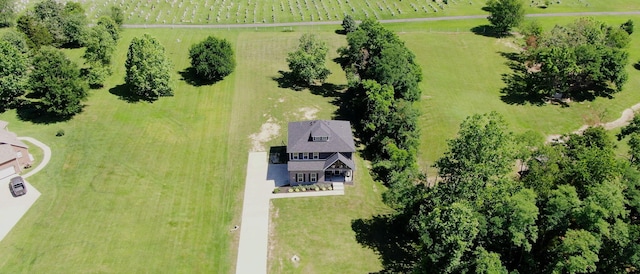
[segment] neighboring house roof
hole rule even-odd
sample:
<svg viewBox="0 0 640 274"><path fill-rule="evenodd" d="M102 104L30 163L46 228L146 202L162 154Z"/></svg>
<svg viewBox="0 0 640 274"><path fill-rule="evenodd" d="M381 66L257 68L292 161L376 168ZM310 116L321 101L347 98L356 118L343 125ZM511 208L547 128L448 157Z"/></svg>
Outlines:
<svg viewBox="0 0 640 274"><path fill-rule="evenodd" d="M338 161L340 161L350 168L350 169L355 170L355 166L354 162L346 157L340 153L336 153L324 160L306 160L288 161L288 171L304 171L325 170L332 165Z"/></svg>
<svg viewBox="0 0 640 274"><path fill-rule="evenodd" d="M290 122L288 126L288 140L287 153L314 152L355 152L355 146L349 121L329 120L316 120L310 121ZM314 142L313 137L319 138ZM324 137L329 137L320 141L319 140Z"/></svg>
<svg viewBox="0 0 640 274"><path fill-rule="evenodd" d="M17 135L13 133L3 129L0 129L0 144L8 144L19 147L28 148L28 146L19 140L17 139Z"/></svg>
<svg viewBox="0 0 640 274"><path fill-rule="evenodd" d="M8 144L0 144L0 164L8 162L16 159L16 153L12 147Z"/></svg>

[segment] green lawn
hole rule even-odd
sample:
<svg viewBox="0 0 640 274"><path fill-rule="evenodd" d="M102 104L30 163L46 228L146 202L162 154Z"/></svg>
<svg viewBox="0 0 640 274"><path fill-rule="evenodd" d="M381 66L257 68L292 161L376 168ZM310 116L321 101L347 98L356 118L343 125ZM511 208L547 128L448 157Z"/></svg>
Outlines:
<svg viewBox="0 0 640 274"><path fill-rule="evenodd" d="M49 167L29 180L43 194L29 212L0 244L0 273L173 272L233 273L239 235L228 232L240 219L247 153L254 146L249 136L260 132L262 125L268 122L279 126L278 130L261 144L266 148L286 142L286 126L288 121L310 118L330 119L335 109L334 98L323 94L332 92L334 85L327 85L328 90L296 91L278 86L279 70L286 69L285 54L294 49L298 38L305 31L317 33L330 44L330 59L336 56L335 49L345 44L344 36L333 33L337 26L294 28L295 32L283 32L272 29L218 30L126 29L115 58L115 73L104 89L92 91L84 111L69 121L51 124L36 124L18 119L15 110L0 114L0 119L9 121L11 130L22 136L32 136L48 144L54 152ZM575 130L583 123L593 121L603 113L606 120L612 120L625 108L640 101L640 77L637 70L629 67L630 78L624 91L613 98L573 104L570 108L508 105L500 100L501 74L508 71L499 52L513 51L510 39L497 39L470 33L471 28L486 24L484 20L390 25L414 52L424 71L421 129L420 165L426 168L445 151L445 139L454 137L459 123L468 115L495 110L503 114L515 132L533 130L541 136ZM381 266L375 252L356 243L350 221L388 212L379 200L383 188L366 174L363 161L359 161L358 182L342 197L277 200L273 202L269 268L272 273L330 273L338 271L361 273L380 270ZM126 103L109 90L123 83L124 61L129 40L146 32L159 39L173 63L175 96L148 103ZM233 74L212 86L193 87L180 80L179 72L188 67L188 46L211 34L229 39L235 45L238 66ZM339 86L347 82L337 63L328 62L333 73L327 82ZM640 34L636 33L630 49L632 63L640 58ZM567 18L545 18L540 21L546 26L571 20ZM629 17L598 17L619 24ZM77 59L83 52L71 49L67 54ZM295 254L302 258L298 266L288 259ZM54 136L61 128L67 133L62 137ZM640 17L631 17L639 23Z"/></svg>
<svg viewBox="0 0 640 274"><path fill-rule="evenodd" d="M129 39L146 31L126 30L115 58L116 72L104 89L92 91L83 113L66 122L51 124L35 124L19 121L14 111L1 114L0 119L9 121L11 130L22 136L33 136L52 147L53 157L48 167L29 180L43 194L29 212L0 244L0 269L6 273L164 272L168 270L183 272L231 273L235 262L237 235L227 232L239 220L248 142L246 137L260 121L236 118L244 107L233 102L238 99L234 91L237 82L243 82L233 75L213 86L193 87L186 84L175 74L175 97L161 99L154 103L127 103L109 92L110 88L123 82L123 65ZM187 68L188 62L185 46L202 39L211 32L197 31L179 32L149 31L165 45L177 71ZM219 33L235 42L238 33ZM59 128L66 131L64 137L54 137Z"/></svg>
<svg viewBox="0 0 640 274"><path fill-rule="evenodd" d="M532 130L542 137L551 134L561 134L576 130L583 124L592 124L599 121L603 115L605 122L617 119L623 110L640 101L640 72L631 65L640 59L640 36L636 31L629 49L631 62L628 67L629 79L622 92L615 95L614 99L599 98L591 102L574 103L568 108L552 105L541 106L508 104L501 100L500 90L504 85L501 79L501 74L509 71L505 65L506 59L499 54L503 52L513 52L516 41L512 38L499 39L473 34L469 30L486 22L482 20L464 20L448 26L460 31L446 32L447 23L442 22L424 23L411 25L399 24L389 26L400 32L400 36L417 56L417 60L423 68L424 79L422 83L423 97L419 104L423 114L420 120L420 129L422 134L420 150L420 164L425 169L434 172L430 167L433 163L446 149L446 139L453 138L461 121L472 114L496 111L504 116L514 132L519 133ZM615 17L603 16L596 18L617 25L631 18L635 21L639 21L640 17ZM557 23L565 24L576 18L546 18L540 22L548 28Z"/></svg>

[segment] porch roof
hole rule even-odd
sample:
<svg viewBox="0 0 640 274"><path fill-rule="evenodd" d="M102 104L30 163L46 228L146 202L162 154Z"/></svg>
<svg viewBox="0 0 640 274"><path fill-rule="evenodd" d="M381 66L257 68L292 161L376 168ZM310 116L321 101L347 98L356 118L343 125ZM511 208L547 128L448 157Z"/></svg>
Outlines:
<svg viewBox="0 0 640 274"><path fill-rule="evenodd" d="M327 169L329 167L339 160L340 161L349 167L350 169L355 170L355 165L353 161L345 157L342 153L336 153L334 154L328 158L326 160L324 164L323 170Z"/></svg>
<svg viewBox="0 0 640 274"><path fill-rule="evenodd" d="M324 166L325 160L302 160L298 161L289 161L288 164L288 171L322 171L324 170Z"/></svg>

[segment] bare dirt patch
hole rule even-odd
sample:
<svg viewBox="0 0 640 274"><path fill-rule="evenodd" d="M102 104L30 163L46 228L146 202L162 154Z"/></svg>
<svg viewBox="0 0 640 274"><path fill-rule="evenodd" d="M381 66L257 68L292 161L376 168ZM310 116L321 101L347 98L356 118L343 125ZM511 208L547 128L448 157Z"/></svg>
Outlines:
<svg viewBox="0 0 640 274"><path fill-rule="evenodd" d="M252 142L252 152L265 151L264 144L272 139L278 135L281 127L276 122L276 120L271 117L261 126L260 132L248 135Z"/></svg>
<svg viewBox="0 0 640 274"><path fill-rule="evenodd" d="M303 108L299 108L298 111L299 112L297 116L303 119L307 120L311 120L315 119L317 114L319 110L317 108L307 107L301 107Z"/></svg>

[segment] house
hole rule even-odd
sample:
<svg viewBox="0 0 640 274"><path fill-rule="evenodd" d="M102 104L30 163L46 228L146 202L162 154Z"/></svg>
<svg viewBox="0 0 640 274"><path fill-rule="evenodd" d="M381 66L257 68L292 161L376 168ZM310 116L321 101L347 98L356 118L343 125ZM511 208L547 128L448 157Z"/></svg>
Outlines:
<svg viewBox="0 0 640 274"><path fill-rule="evenodd" d="M17 139L16 134L9 132L6 128L8 123L4 121L0 121L0 179L8 177L14 174L19 173L25 168L30 167L33 162L33 157L29 154L27 145Z"/></svg>
<svg viewBox="0 0 640 274"><path fill-rule="evenodd" d="M289 181L290 185L312 184L326 182L353 182L355 167L354 159L355 147L351 127L349 121L327 120L310 121L290 122L288 126L288 143L287 148Z"/></svg>

